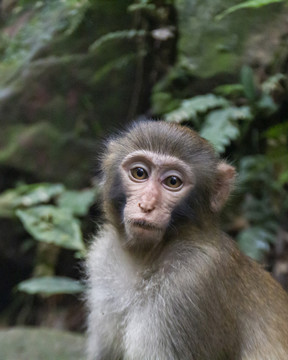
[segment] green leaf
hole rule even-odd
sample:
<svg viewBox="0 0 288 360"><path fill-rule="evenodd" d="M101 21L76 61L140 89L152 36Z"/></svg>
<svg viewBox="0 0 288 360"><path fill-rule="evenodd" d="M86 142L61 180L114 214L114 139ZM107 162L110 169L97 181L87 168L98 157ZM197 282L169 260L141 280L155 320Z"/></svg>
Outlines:
<svg viewBox="0 0 288 360"><path fill-rule="evenodd" d="M178 123L189 120L195 120L198 114L205 113L212 109L228 106L229 102L222 97L211 94L203 95L194 97L190 99L183 100L179 108L165 115L165 120L169 122L176 122Z"/></svg>
<svg viewBox="0 0 288 360"><path fill-rule="evenodd" d="M66 209L76 216L85 216L87 213L90 207L95 201L95 197L97 196L98 190L95 188L91 189L87 189L80 191L66 191L61 194L57 202L60 208Z"/></svg>
<svg viewBox="0 0 288 360"><path fill-rule="evenodd" d="M30 207L42 203L47 203L53 198L60 195L64 191L64 187L62 184L58 184L38 183L40 184L24 185L20 185L14 189L10 189L6 191L0 195L0 216L13 216L15 209L20 208Z"/></svg>
<svg viewBox="0 0 288 360"><path fill-rule="evenodd" d="M249 107L244 106L242 107L230 107L226 109L215 110L208 114L206 118L205 123L200 132L200 135L205 138L212 143L217 151L221 153L224 152L226 146L228 146L231 142L239 137L240 133L237 122L235 121L242 120L250 120L252 116Z"/></svg>
<svg viewBox="0 0 288 360"><path fill-rule="evenodd" d="M54 244L66 248L76 250L84 251L85 247L82 238L80 227L78 220L74 218L70 212L64 209L60 209L49 205L39 206L24 210L17 210L16 214L23 224L25 228L36 240Z"/></svg>
<svg viewBox="0 0 288 360"><path fill-rule="evenodd" d="M216 87L213 91L215 93L221 96L228 97L238 97L242 95L243 95L244 91L243 86L242 84L227 84L225 85L221 85Z"/></svg>
<svg viewBox="0 0 288 360"><path fill-rule="evenodd" d="M288 170L283 172L282 172L279 177L279 180L280 184L284 185L283 186L288 183Z"/></svg>
<svg viewBox="0 0 288 360"><path fill-rule="evenodd" d="M15 16L14 25L21 22L21 31L16 31L12 36L8 36L9 40L2 53L0 53L1 58L0 65L0 79L3 84L3 79L10 80L13 73L18 80L17 72L24 64L24 66L33 59L35 60L35 55L39 59L37 54L45 49L47 50L57 35L58 41L68 36L77 29L84 17L85 11L89 6L89 1L85 0L81 1L77 0L53 1L38 1L33 0L29 1L25 1L26 5L22 2L24 8L18 7L19 0L16 7L14 5L13 17L11 13L11 20ZM29 14L29 18L22 18L23 14ZM28 6L30 2L32 7Z"/></svg>
<svg viewBox="0 0 288 360"><path fill-rule="evenodd" d="M106 76L113 71L117 71L121 70L126 67L134 60L136 56L142 56L146 55L142 52L137 53L139 54L134 53L130 53L130 54L124 56L120 56L119 58L114 59L111 61L106 63L102 66L96 71L91 79L91 84L95 84L100 81Z"/></svg>
<svg viewBox="0 0 288 360"><path fill-rule="evenodd" d="M264 134L266 138L271 139L278 139L282 136L288 137L288 121L284 121L286 122L280 123L269 128Z"/></svg>
<svg viewBox="0 0 288 360"><path fill-rule="evenodd" d="M142 10L155 11L156 7L155 4L150 4L146 3L148 2L144 3L143 2L139 4L135 4L129 5L127 10L130 12L138 11Z"/></svg>
<svg viewBox="0 0 288 360"><path fill-rule="evenodd" d="M247 156L242 158L239 164L239 180L243 186L247 186L247 185L251 186L256 183L258 187L260 183L262 186L269 187L269 184L271 184L271 178L274 171L272 162L264 155L256 155L252 156Z"/></svg>
<svg viewBox="0 0 288 360"><path fill-rule="evenodd" d="M26 280L22 282L17 285L17 290L31 294L35 295L36 294L40 294L48 296L60 294L74 294L78 293L83 292L85 288L83 284L76 280L70 278L64 277L43 277L39 278L34 278Z"/></svg>
<svg viewBox="0 0 288 360"><path fill-rule="evenodd" d="M104 35L98 39L91 45L90 44L89 50L90 52L94 52L96 50L101 46L107 42L117 40L130 39L128 40L138 37L143 37L147 34L145 30L122 30L120 31L111 32L109 33Z"/></svg>
<svg viewBox="0 0 288 360"><path fill-rule="evenodd" d="M286 91L283 89L285 88L285 84L287 81L287 76L281 73L274 74L276 75L271 76L261 84L261 87L264 93L269 94L270 94L278 90L282 91Z"/></svg>
<svg viewBox="0 0 288 360"><path fill-rule="evenodd" d="M251 0L249 1L243 2L237 5L231 7L227 9L216 17L217 20L221 20L222 19L229 14L230 14L241 9L255 8L259 8L267 5L275 3L279 3L284 1L286 0Z"/></svg>
<svg viewBox="0 0 288 360"><path fill-rule="evenodd" d="M242 251L247 255L256 260L259 261L263 260L264 255L268 252L270 248L269 243L273 243L274 239L275 239L275 235L267 231L261 227L256 227L256 226L244 230L238 235L237 240L238 245L241 251Z"/></svg>
<svg viewBox="0 0 288 360"><path fill-rule="evenodd" d="M152 105L152 113L155 114L162 114L171 112L178 108L180 103L180 100L176 99L174 99L171 93L159 91L160 92L154 91L156 92L153 92L151 97Z"/></svg>
<svg viewBox="0 0 288 360"><path fill-rule="evenodd" d="M248 100L253 101L256 99L257 95L255 86L254 81L254 77L253 70L248 66L243 66L241 70L241 82L243 86L245 96L246 96Z"/></svg>
<svg viewBox="0 0 288 360"><path fill-rule="evenodd" d="M266 116L272 115L274 113L279 109L279 106L274 102L273 98L269 95L264 93L256 103L258 110L260 110L265 113Z"/></svg>

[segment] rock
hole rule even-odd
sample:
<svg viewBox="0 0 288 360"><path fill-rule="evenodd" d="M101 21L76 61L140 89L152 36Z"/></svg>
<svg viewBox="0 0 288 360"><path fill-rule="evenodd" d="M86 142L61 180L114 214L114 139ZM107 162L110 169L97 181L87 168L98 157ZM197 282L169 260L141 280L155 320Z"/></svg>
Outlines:
<svg viewBox="0 0 288 360"><path fill-rule="evenodd" d="M0 359L11 360L80 360L85 359L85 355L84 348L85 340L84 336L72 333L52 329L21 327L0 330Z"/></svg>

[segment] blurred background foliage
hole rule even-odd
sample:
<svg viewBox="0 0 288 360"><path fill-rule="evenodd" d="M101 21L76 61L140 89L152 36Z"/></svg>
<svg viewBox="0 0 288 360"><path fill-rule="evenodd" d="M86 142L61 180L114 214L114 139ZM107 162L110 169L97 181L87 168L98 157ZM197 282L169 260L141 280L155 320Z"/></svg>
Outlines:
<svg viewBox="0 0 288 360"><path fill-rule="evenodd" d="M101 139L113 130L121 128L131 121L146 117L182 123L193 128L213 143L217 151L238 169L238 186L223 215L223 228L234 238L245 253L264 264L288 291L288 45L288 9L286 0L253 0L249 1L225 0L60 0L0 0L0 7L0 286L0 326L17 325L43 325L60 329L83 331L85 311L79 295L83 290L81 264L88 244L100 218L97 176L97 155L101 148Z"/></svg>

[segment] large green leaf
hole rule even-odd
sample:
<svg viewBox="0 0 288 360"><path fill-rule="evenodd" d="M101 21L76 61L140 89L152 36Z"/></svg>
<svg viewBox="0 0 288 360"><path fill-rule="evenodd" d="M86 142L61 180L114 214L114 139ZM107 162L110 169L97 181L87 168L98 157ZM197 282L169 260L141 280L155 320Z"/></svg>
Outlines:
<svg viewBox="0 0 288 360"><path fill-rule="evenodd" d="M204 125L200 132L200 135L205 138L212 143L217 151L221 153L224 152L226 146L228 146L231 142L233 140L237 139L240 134L239 128L238 127L237 120L248 120L252 116L248 107L230 107L228 108L214 111L208 114Z"/></svg>
<svg viewBox="0 0 288 360"><path fill-rule="evenodd" d="M19 207L23 208L28 207L42 203L47 203L53 198L60 195L64 191L64 187L62 184L58 184L38 183L39 184L25 185L20 185L14 189L10 189L6 191L0 195L0 216L11 216L14 214L14 210Z"/></svg>
<svg viewBox="0 0 288 360"><path fill-rule="evenodd" d="M92 188L94 189L87 189L80 191L73 191L71 190L63 192L60 197L59 197L57 202L60 207L68 210L72 213L77 216L82 216L86 215L89 209L89 208L93 203L98 192L96 188Z"/></svg>
<svg viewBox="0 0 288 360"><path fill-rule="evenodd" d="M22 210L17 210L16 214L23 224L25 228L36 240L55 244L62 247L77 250L84 251L85 247L82 238L79 222L78 220L74 218L70 211L49 205L44 205Z"/></svg>
<svg viewBox="0 0 288 360"><path fill-rule="evenodd" d="M222 97L211 94L203 95L194 97L190 99L183 100L179 108L165 115L166 121L173 122L178 122L178 123L189 120L194 120L198 114L205 113L212 109L228 106L229 102Z"/></svg>
<svg viewBox="0 0 288 360"><path fill-rule="evenodd" d="M40 294L48 296L59 294L72 294L79 293L84 291L84 285L80 282L76 280L65 277L58 277L46 277L34 278L26 280L18 284L17 289L20 291L25 292L31 294Z"/></svg>

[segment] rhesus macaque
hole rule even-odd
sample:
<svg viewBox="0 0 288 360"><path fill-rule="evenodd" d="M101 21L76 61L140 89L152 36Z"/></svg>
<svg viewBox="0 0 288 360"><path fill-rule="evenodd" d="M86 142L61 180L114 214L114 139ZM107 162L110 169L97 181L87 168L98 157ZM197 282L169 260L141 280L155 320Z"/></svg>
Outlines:
<svg viewBox="0 0 288 360"><path fill-rule="evenodd" d="M103 205L106 221L91 247L87 262L88 280L89 289L87 294L89 310L88 327L88 360L288 360L288 296L266 271L239 251L233 241L221 232L218 223L218 214L228 197L235 177L234 168L218 158L210 144L190 129L171 123L147 121L136 123L128 130L108 141L102 158L103 184Z"/></svg>

